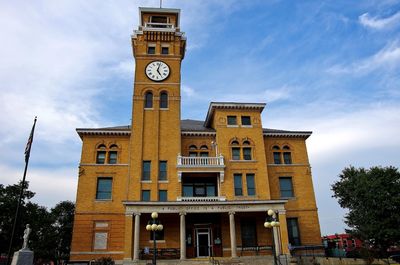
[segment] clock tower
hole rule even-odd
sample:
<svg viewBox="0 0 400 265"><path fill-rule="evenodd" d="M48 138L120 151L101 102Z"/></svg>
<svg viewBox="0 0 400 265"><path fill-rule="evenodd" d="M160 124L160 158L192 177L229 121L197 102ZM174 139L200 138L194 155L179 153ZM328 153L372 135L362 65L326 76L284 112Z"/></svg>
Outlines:
<svg viewBox="0 0 400 265"><path fill-rule="evenodd" d="M132 37L132 47L135 60L135 72L132 115L132 130L130 142L130 164L127 199L135 201L147 200L152 201L159 201L159 190L169 190L168 198L176 198L178 192L177 183L173 183L175 178L169 178L166 182L160 172L169 176L176 176L176 159L181 149L180 109L181 63L185 53L186 39L183 32L180 32L180 10L163 8L139 8L139 16L140 24Z"/></svg>

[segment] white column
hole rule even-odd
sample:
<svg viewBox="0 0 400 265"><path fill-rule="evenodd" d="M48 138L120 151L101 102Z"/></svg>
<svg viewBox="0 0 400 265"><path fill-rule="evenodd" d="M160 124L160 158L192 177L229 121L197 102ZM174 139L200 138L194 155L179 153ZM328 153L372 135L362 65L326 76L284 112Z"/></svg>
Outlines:
<svg viewBox="0 0 400 265"><path fill-rule="evenodd" d="M182 260L186 259L186 232L185 217L186 213L185 212L181 212L179 213L180 215L180 259Z"/></svg>
<svg viewBox="0 0 400 265"><path fill-rule="evenodd" d="M229 212L230 231L231 247L231 256L232 258L236 258L237 256L237 252L236 237L235 224L235 220L234 216L235 212Z"/></svg>
<svg viewBox="0 0 400 265"><path fill-rule="evenodd" d="M134 235L134 254L133 259L136 261L140 260L139 259L139 249L140 231L140 213L135 213L135 218Z"/></svg>
<svg viewBox="0 0 400 265"><path fill-rule="evenodd" d="M278 228L279 227L273 227L272 231L274 234L274 238L275 252L277 256L279 256L281 252L280 238L280 234Z"/></svg>

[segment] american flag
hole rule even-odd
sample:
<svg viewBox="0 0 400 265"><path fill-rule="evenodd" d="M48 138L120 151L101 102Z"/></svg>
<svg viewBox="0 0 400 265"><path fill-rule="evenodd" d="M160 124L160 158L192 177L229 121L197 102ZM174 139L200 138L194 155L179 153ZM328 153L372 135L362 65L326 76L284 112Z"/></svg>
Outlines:
<svg viewBox="0 0 400 265"><path fill-rule="evenodd" d="M29 137L28 140L25 150L25 162L27 163L29 159L30 155L31 147L33 140L34 132L37 119L37 117L35 117L33 126Z"/></svg>

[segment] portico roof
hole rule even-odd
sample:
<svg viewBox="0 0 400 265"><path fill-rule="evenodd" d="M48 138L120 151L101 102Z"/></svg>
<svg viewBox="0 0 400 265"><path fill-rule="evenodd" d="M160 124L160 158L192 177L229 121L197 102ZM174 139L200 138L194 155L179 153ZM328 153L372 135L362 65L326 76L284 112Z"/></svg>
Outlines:
<svg viewBox="0 0 400 265"><path fill-rule="evenodd" d="M210 212L214 213L219 212L219 213L226 212L265 212L270 209L277 210L283 212L285 211L284 205L288 200L248 200L244 201L225 201L191 202L179 201L157 202L129 201L123 201L126 210L126 214L141 213L151 213L155 211L159 213L205 213Z"/></svg>

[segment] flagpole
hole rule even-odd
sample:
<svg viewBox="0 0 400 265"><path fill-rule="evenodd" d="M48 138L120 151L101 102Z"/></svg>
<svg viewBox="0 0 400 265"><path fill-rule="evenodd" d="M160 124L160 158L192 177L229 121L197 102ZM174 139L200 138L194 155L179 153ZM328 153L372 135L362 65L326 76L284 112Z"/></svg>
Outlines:
<svg viewBox="0 0 400 265"><path fill-rule="evenodd" d="M37 117L35 117L34 122L32 129L25 151L25 165L22 182L21 185L17 206L14 219L11 237L8 252L6 265L10 264L10 261L14 236L16 228L18 221L19 210L22 200L25 186L25 182L26 176L29 160L30 155L31 147L33 140L34 132L37 119Z"/></svg>

